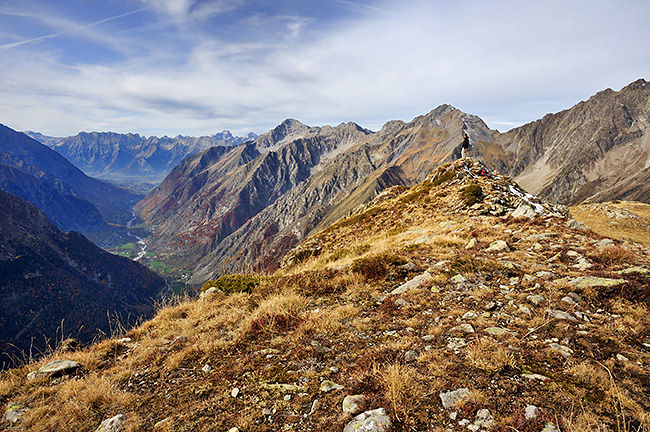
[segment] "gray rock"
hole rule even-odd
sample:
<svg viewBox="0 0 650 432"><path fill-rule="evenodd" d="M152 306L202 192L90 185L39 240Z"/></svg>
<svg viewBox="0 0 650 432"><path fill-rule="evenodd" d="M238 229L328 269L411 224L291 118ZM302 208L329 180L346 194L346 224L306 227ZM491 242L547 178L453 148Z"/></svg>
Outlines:
<svg viewBox="0 0 650 432"><path fill-rule="evenodd" d="M466 347L467 346L467 342L465 339L461 338L450 338L447 344L447 348L457 352L461 349Z"/></svg>
<svg viewBox="0 0 650 432"><path fill-rule="evenodd" d="M469 397L469 392L467 388L461 388L456 390L447 392L440 392L439 395L444 409L448 409L454 407L456 407L459 402Z"/></svg>
<svg viewBox="0 0 650 432"><path fill-rule="evenodd" d="M576 220L572 219L566 222L566 226L570 229L575 230L587 230L588 228L585 224Z"/></svg>
<svg viewBox="0 0 650 432"><path fill-rule="evenodd" d="M554 423L550 422L548 422L542 431L543 432L560 432L557 428Z"/></svg>
<svg viewBox="0 0 650 432"><path fill-rule="evenodd" d="M472 325L470 324L465 323L454 327L450 329L450 332L457 332L470 333L474 333L475 331Z"/></svg>
<svg viewBox="0 0 650 432"><path fill-rule="evenodd" d="M401 285L389 293L392 295L399 295L409 291L420 287L433 279L431 275L427 270L422 274L417 276L412 279Z"/></svg>
<svg viewBox="0 0 650 432"><path fill-rule="evenodd" d="M510 215L514 218L524 218L531 219L536 218L537 214L534 209L530 206L526 204L522 204L514 210Z"/></svg>
<svg viewBox="0 0 650 432"><path fill-rule="evenodd" d="M463 283L466 281L466 278L460 274L457 274L451 278L451 282L458 284Z"/></svg>
<svg viewBox="0 0 650 432"><path fill-rule="evenodd" d="M593 287L605 287L614 286L629 282L625 279L618 279L606 278L591 276L581 276L569 281L570 285L580 288Z"/></svg>
<svg viewBox="0 0 650 432"><path fill-rule="evenodd" d="M576 323L577 319L574 316L566 312L558 310L546 310L545 312L545 316L552 318L571 321Z"/></svg>
<svg viewBox="0 0 650 432"><path fill-rule="evenodd" d="M210 372L212 369L212 367L208 364L206 364L202 369L203 372Z"/></svg>
<svg viewBox="0 0 650 432"><path fill-rule="evenodd" d="M324 380L323 382L322 380L320 387L320 391L325 393L336 390L340 390L344 388L344 386L337 384L330 380Z"/></svg>
<svg viewBox="0 0 650 432"><path fill-rule="evenodd" d="M520 375L522 376L522 377L527 379L534 380L547 381L551 381L551 379L550 378L540 374L532 374L524 373Z"/></svg>
<svg viewBox="0 0 650 432"><path fill-rule="evenodd" d="M508 252L511 250L507 243L503 240L497 240L493 242L492 242L486 250L488 252Z"/></svg>
<svg viewBox="0 0 650 432"><path fill-rule="evenodd" d="M534 294L526 297L528 301L532 303L533 305L538 306L546 301L545 297L539 294Z"/></svg>
<svg viewBox="0 0 650 432"><path fill-rule="evenodd" d="M37 375L41 376L39 375L50 377L56 377L73 374L79 369L81 368L81 365L74 361L61 359L59 360L55 360L47 364L42 367L37 371Z"/></svg>
<svg viewBox="0 0 650 432"><path fill-rule="evenodd" d="M555 343L551 343L549 346L553 349L560 353L564 358L569 358L573 353L573 351L569 348L565 346Z"/></svg>
<svg viewBox="0 0 650 432"><path fill-rule="evenodd" d="M348 413L354 415L358 414L361 410L364 404L366 399L364 395L350 395L345 397L342 404L342 408L344 413Z"/></svg>
<svg viewBox="0 0 650 432"><path fill-rule="evenodd" d="M525 417L527 420L531 420L536 418L539 414L540 412L539 408L533 405L527 405L527 406L525 410Z"/></svg>
<svg viewBox="0 0 650 432"><path fill-rule="evenodd" d="M200 298L201 300L210 298L221 291L214 287L210 287L205 291L200 294Z"/></svg>
<svg viewBox="0 0 650 432"><path fill-rule="evenodd" d="M472 238L465 247L467 249L471 249L477 246L478 242L476 238Z"/></svg>
<svg viewBox="0 0 650 432"><path fill-rule="evenodd" d="M405 357L405 361L410 362L417 360L417 359L419 356L416 350L408 350L405 354L404 359Z"/></svg>
<svg viewBox="0 0 650 432"><path fill-rule="evenodd" d="M571 306L577 306L577 304L574 299L569 296L565 296L560 300L570 305Z"/></svg>
<svg viewBox="0 0 650 432"><path fill-rule="evenodd" d="M488 409L481 409L476 413L476 418L473 425L480 427L479 428L483 427L488 429L494 425L495 421L493 416Z"/></svg>
<svg viewBox="0 0 650 432"><path fill-rule="evenodd" d="M240 389L236 387L232 389L231 393L231 397L236 398L240 395Z"/></svg>
<svg viewBox="0 0 650 432"><path fill-rule="evenodd" d="M4 418L12 424L12 425L17 423L21 420L23 416L29 409L20 403L16 402L10 402L7 406L4 416Z"/></svg>
<svg viewBox="0 0 650 432"><path fill-rule="evenodd" d="M123 414L119 414L111 418L104 420L100 425L94 432L118 432L122 430L123 425L126 420L126 416L122 415Z"/></svg>
<svg viewBox="0 0 650 432"><path fill-rule="evenodd" d="M511 332L507 329L499 327L489 327L484 330L484 331L489 334L496 336L499 336L504 335L509 333Z"/></svg>
<svg viewBox="0 0 650 432"><path fill-rule="evenodd" d="M383 408L378 408L378 409L367 411L355 417L353 421L346 425L343 432L353 432L357 431L366 432L388 432L392 426L392 422L385 409Z"/></svg>

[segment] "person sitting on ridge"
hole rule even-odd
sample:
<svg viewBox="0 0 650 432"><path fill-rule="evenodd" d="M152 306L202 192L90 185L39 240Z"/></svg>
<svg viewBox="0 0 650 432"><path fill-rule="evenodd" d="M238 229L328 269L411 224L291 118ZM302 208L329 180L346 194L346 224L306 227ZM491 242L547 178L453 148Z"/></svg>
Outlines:
<svg viewBox="0 0 650 432"><path fill-rule="evenodd" d="M461 150L461 159L466 159L467 153L467 149L468 149L470 145L469 138L466 132L463 131L463 140Z"/></svg>

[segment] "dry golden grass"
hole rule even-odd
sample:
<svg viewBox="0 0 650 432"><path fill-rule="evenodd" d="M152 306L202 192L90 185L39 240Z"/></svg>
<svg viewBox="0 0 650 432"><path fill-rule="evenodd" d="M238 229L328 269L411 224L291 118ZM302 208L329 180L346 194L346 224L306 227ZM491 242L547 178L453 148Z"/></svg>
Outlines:
<svg viewBox="0 0 650 432"><path fill-rule="evenodd" d="M385 390L385 397L391 404L391 411L399 421L405 421L409 415L418 409L424 388L421 383L417 370L409 366L398 364L392 364L379 372L382 384Z"/></svg>
<svg viewBox="0 0 650 432"><path fill-rule="evenodd" d="M485 371L490 373L499 371L507 367L516 367L516 360L514 354L508 348L489 338L484 338L467 346L466 355L468 361L471 366Z"/></svg>
<svg viewBox="0 0 650 432"><path fill-rule="evenodd" d="M583 204L576 206L570 208L571 215L577 220L583 223L596 232L604 236L622 240L631 241L650 246L650 205L636 202L617 202L615 203L591 204ZM615 210L619 209L627 211L636 216L636 218L617 218L608 215L608 208Z"/></svg>

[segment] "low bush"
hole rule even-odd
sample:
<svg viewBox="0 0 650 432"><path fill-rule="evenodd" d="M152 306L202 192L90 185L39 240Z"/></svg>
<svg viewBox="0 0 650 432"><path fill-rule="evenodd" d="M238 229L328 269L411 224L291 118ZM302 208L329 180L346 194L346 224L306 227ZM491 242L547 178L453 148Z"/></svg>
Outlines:
<svg viewBox="0 0 650 432"><path fill-rule="evenodd" d="M203 292L213 287L227 294L246 292L247 293L251 293L260 283L260 277L255 275L230 274L219 277L217 280L209 280L205 282L201 288Z"/></svg>

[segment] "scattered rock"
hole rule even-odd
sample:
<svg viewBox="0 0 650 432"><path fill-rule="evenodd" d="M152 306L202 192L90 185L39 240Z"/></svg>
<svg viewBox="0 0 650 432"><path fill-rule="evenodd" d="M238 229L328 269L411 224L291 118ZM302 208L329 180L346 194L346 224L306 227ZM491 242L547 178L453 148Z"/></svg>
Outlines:
<svg viewBox="0 0 650 432"><path fill-rule="evenodd" d="M399 295L409 291L420 287L426 283L430 282L433 279L431 275L427 270L422 274L417 276L412 279L401 285L389 293L392 295Z"/></svg>
<svg viewBox="0 0 650 432"><path fill-rule="evenodd" d="M451 278L451 282L452 282L456 284L464 283L466 280L466 278L460 274L457 274Z"/></svg>
<svg viewBox="0 0 650 432"><path fill-rule="evenodd" d="M205 291L201 293L199 298L202 300L204 299L208 299L216 294L221 291L219 290L215 287L210 287Z"/></svg>
<svg viewBox="0 0 650 432"><path fill-rule="evenodd" d="M417 360L417 359L419 356L416 350L409 350L404 354L405 361L410 362Z"/></svg>
<svg viewBox="0 0 650 432"><path fill-rule="evenodd" d="M514 210L511 214L512 218L524 218L531 219L536 218L537 214L534 209L530 206L526 204L522 204Z"/></svg>
<svg viewBox="0 0 650 432"><path fill-rule="evenodd" d="M323 382L322 380L320 387L320 391L325 393L336 390L340 390L344 388L344 386L337 384L330 380L324 380Z"/></svg>
<svg viewBox="0 0 650 432"><path fill-rule="evenodd" d="M620 284L627 283L627 279L618 279L606 278L591 276L581 276L569 281L569 284L578 288L597 287L604 287L615 286Z"/></svg>
<svg viewBox="0 0 650 432"><path fill-rule="evenodd" d="M45 365L38 370L36 374L38 376L46 376L52 378L68 375L75 373L77 370L81 368L81 365L74 361L61 359L59 360L55 360Z"/></svg>
<svg viewBox="0 0 650 432"><path fill-rule="evenodd" d="M527 405L527 406L525 410L525 419L530 420L534 419L539 415L540 411L538 407L533 405Z"/></svg>
<svg viewBox="0 0 650 432"><path fill-rule="evenodd" d="M240 389L236 387L232 389L231 393L231 397L236 398L240 395Z"/></svg>
<svg viewBox="0 0 650 432"><path fill-rule="evenodd" d="M168 423L170 422L170 418L168 417L167 417L162 420L154 424L154 430L156 429L163 428L167 428Z"/></svg>
<svg viewBox="0 0 650 432"><path fill-rule="evenodd" d="M583 231L588 229L588 227L583 223L573 219L570 220L566 222L566 226L570 229L575 230L583 230Z"/></svg>
<svg viewBox="0 0 650 432"><path fill-rule="evenodd" d="M469 397L469 392L467 388L461 388L453 391L444 392L440 392L439 395L444 409L448 409L457 406L459 402Z"/></svg>
<svg viewBox="0 0 650 432"><path fill-rule="evenodd" d="M545 316L552 318L563 320L567 320L569 321L576 322L577 320L574 316L566 312L558 310L546 310L545 312Z"/></svg>
<svg viewBox="0 0 650 432"><path fill-rule="evenodd" d="M450 332L459 332L470 333L474 333L475 331L472 325L470 324L465 323L454 327L450 329Z"/></svg>
<svg viewBox="0 0 650 432"><path fill-rule="evenodd" d="M616 355L617 360L622 361L620 362L625 362L629 361L629 359L620 353Z"/></svg>
<svg viewBox="0 0 650 432"><path fill-rule="evenodd" d="M346 425L343 432L352 432L356 431L371 432L385 432L389 431L392 425L392 421L384 408L378 408L378 409L367 411L355 417L353 421Z"/></svg>
<svg viewBox="0 0 650 432"><path fill-rule="evenodd" d="M202 369L203 372L210 372L212 369L212 367L208 364L206 364Z"/></svg>
<svg viewBox="0 0 650 432"><path fill-rule="evenodd" d="M538 306L546 301L545 297L539 294L534 294L526 297L527 300L533 304L533 305Z"/></svg>
<svg viewBox="0 0 650 432"><path fill-rule="evenodd" d="M548 422L542 431L543 432L560 432L557 428L554 423L550 422Z"/></svg>
<svg viewBox="0 0 650 432"><path fill-rule="evenodd" d="M577 306L577 304L574 299L568 296L565 296L560 300L570 305L571 306Z"/></svg>
<svg viewBox="0 0 650 432"><path fill-rule="evenodd" d="M520 375L522 376L522 377L527 379L534 380L547 381L551 381L551 379L543 375L539 374L532 374L524 373Z"/></svg>
<svg viewBox="0 0 650 432"><path fill-rule="evenodd" d="M126 416L122 415L123 414L119 414L111 418L104 420L100 425L94 432L118 432L122 430L123 425L126 420Z"/></svg>
<svg viewBox="0 0 650 432"><path fill-rule="evenodd" d="M366 399L364 395L350 395L345 397L343 401L342 408L344 413L348 413L354 415L358 414L361 411Z"/></svg>
<svg viewBox="0 0 650 432"><path fill-rule="evenodd" d="M478 242L476 238L472 238L465 247L467 249L471 249L477 246Z"/></svg>
<svg viewBox="0 0 650 432"><path fill-rule="evenodd" d="M573 354L573 350L565 346L556 343L552 343L548 346L553 349L560 353L564 358L568 358Z"/></svg>
<svg viewBox="0 0 650 432"><path fill-rule="evenodd" d="M511 332L507 329L499 327L489 327L484 330L484 331L489 334L496 336L499 336L504 335L509 333Z"/></svg>
<svg viewBox="0 0 650 432"><path fill-rule="evenodd" d="M465 339L461 338L450 338L447 344L447 348L457 352L463 348L467 347L467 342Z"/></svg>
<svg viewBox="0 0 650 432"><path fill-rule="evenodd" d="M22 417L29 409L20 403L16 402L10 402L7 406L4 416L4 418L8 421L13 425L19 422L22 418Z"/></svg>
<svg viewBox="0 0 650 432"><path fill-rule="evenodd" d="M630 268L618 271L615 273L622 274L626 274L635 273L646 274L650 273L650 269L643 267L632 267L634 268Z"/></svg>
<svg viewBox="0 0 650 432"><path fill-rule="evenodd" d="M466 320L475 318L478 316L475 312L471 311L467 311L462 317L463 320Z"/></svg>
<svg viewBox="0 0 650 432"><path fill-rule="evenodd" d="M497 240L497 241L492 242L486 250L488 252L508 252L511 250L507 243L505 241L501 240Z"/></svg>
<svg viewBox="0 0 650 432"><path fill-rule="evenodd" d="M488 429L494 425L495 421L493 416L488 409L481 409L477 412L474 424L477 430L482 427Z"/></svg>
<svg viewBox="0 0 650 432"><path fill-rule="evenodd" d="M232 427L234 428L231 428L227 431L230 432L240 432L240 430L236 427Z"/></svg>

